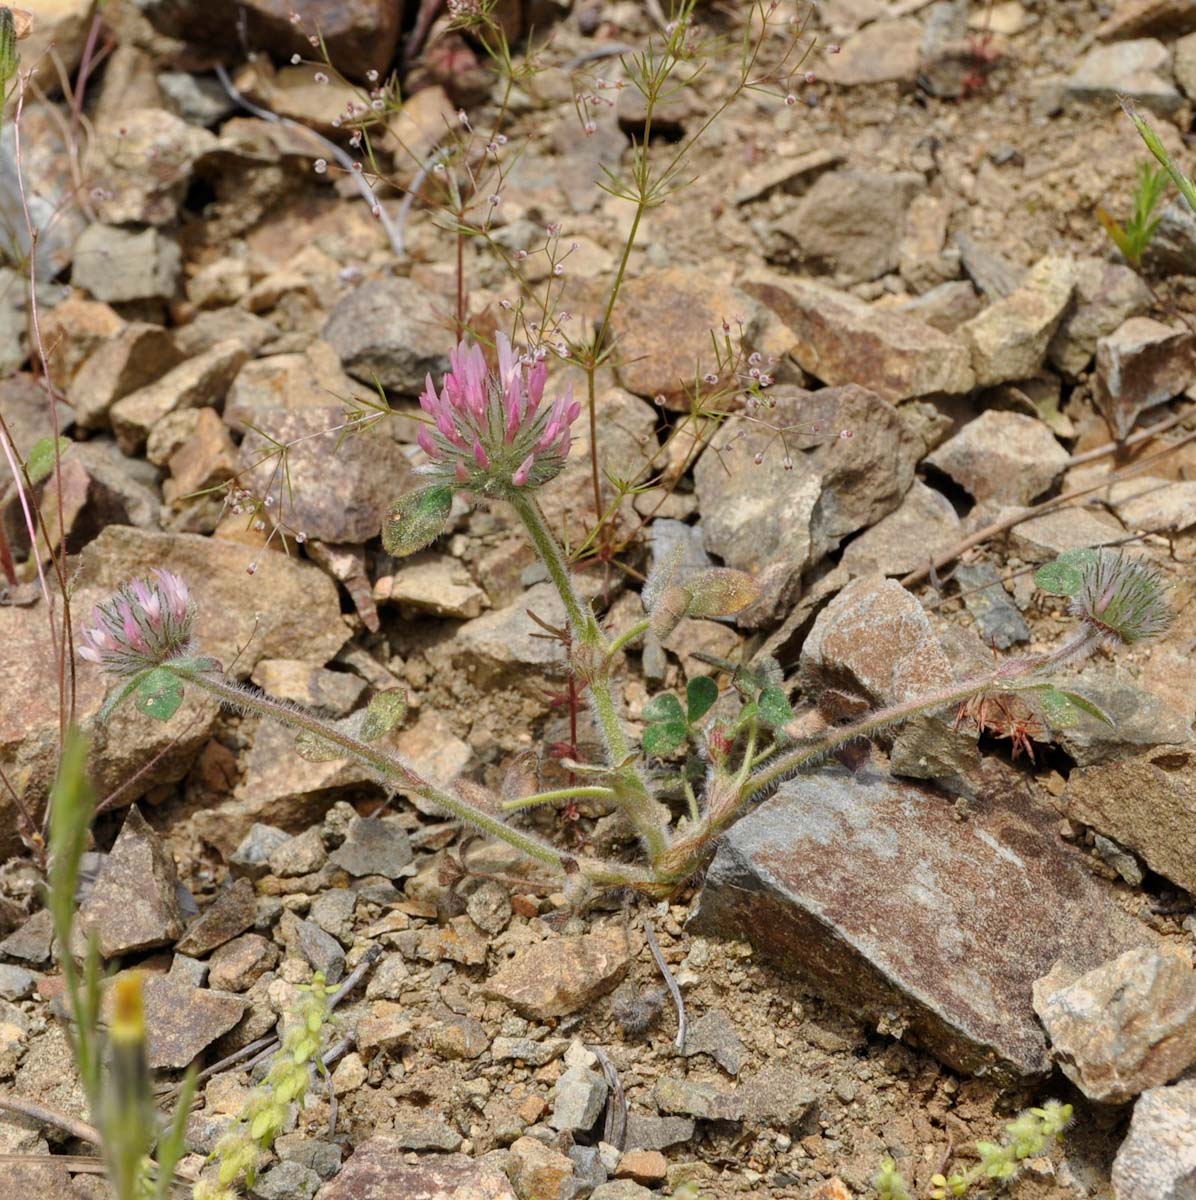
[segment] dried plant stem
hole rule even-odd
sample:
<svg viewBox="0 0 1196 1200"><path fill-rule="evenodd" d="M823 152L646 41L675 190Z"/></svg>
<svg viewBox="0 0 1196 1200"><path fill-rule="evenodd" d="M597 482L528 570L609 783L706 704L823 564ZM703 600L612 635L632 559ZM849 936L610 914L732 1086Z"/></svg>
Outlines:
<svg viewBox="0 0 1196 1200"><path fill-rule="evenodd" d="M648 945L657 967L664 980L677 1013L678 1021L678 1029L674 1044L678 1053L684 1053L687 1030L687 1016L682 993L659 947L651 921L646 912L643 917L643 927Z"/></svg>
<svg viewBox="0 0 1196 1200"><path fill-rule="evenodd" d="M76 1139L95 1145L101 1145L101 1134L94 1126L29 1100L16 1096L6 1095L0 1097L0 1110L28 1117L47 1125L51 1125L61 1129Z"/></svg>

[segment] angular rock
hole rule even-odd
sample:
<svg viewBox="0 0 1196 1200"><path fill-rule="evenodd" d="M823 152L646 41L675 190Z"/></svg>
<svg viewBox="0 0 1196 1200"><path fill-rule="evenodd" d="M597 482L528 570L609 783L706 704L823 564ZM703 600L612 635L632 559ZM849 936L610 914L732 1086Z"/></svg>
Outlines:
<svg viewBox="0 0 1196 1200"><path fill-rule="evenodd" d="M916 320L945 334L953 334L964 324L982 311L983 304L973 285L966 281L950 281L941 283L913 299L906 299L895 302L891 306L894 313ZM875 306L883 312L883 299Z"/></svg>
<svg viewBox="0 0 1196 1200"><path fill-rule="evenodd" d="M784 448L772 442L755 421L739 415L729 418L718 435L721 443L735 447L722 455L704 454L695 468L696 487L704 517L702 528L706 547L732 567L760 575L765 595L758 607L764 619L787 606L802 572L836 547L849 534L872 525L896 508L913 483L914 464L921 452L921 444L893 406L861 387L847 386L812 391L778 390L772 419L790 430ZM820 432L804 440L800 430L813 427ZM836 431L848 431L851 436L825 440Z"/></svg>
<svg viewBox="0 0 1196 1200"><path fill-rule="evenodd" d="M37 982L37 976L23 968L4 963L0 968L0 1000L15 1001L25 999L30 996Z"/></svg>
<svg viewBox="0 0 1196 1200"><path fill-rule="evenodd" d="M1196 479L1173 482L1151 476L1135 475L1130 479L1111 485L1108 495L1119 519L1130 528L1140 532L1179 532L1196 525Z"/></svg>
<svg viewBox="0 0 1196 1200"><path fill-rule="evenodd" d="M219 344L195 358L185 361L154 382L126 395L112 405L109 415L118 443L125 453L131 455L141 450L152 427L166 416L182 408L218 407L222 405L229 386L248 355L242 343L230 340Z"/></svg>
<svg viewBox="0 0 1196 1200"><path fill-rule="evenodd" d="M669 408L688 410L695 377L695 355L701 356L702 372L715 369L713 362L708 362L711 330L720 335L725 321L733 328L742 321L746 343L754 346L760 327L757 305L741 291L712 279L706 268L671 267L632 278L624 287L612 323L612 334L619 342L619 383L631 393L653 400L660 396Z"/></svg>
<svg viewBox="0 0 1196 1200"><path fill-rule="evenodd" d="M277 965L279 957L278 949L272 941L260 935L251 933L237 937L218 948L210 959L209 986L215 989L236 993L248 991L265 973Z"/></svg>
<svg viewBox="0 0 1196 1200"><path fill-rule="evenodd" d="M1097 378L1094 399L1116 437L1121 438L1128 434L1140 414L1181 394L1196 378L1196 339L1187 328L1168 326L1147 317L1131 317L1112 333L1098 341L1096 354Z"/></svg>
<svg viewBox="0 0 1196 1200"><path fill-rule="evenodd" d="M1191 1200L1196 1194L1196 1079L1189 1079L1170 1086L1156 1088L1142 1094L1135 1105L1129 1133L1118 1152L1111 1169L1115 1200Z"/></svg>
<svg viewBox="0 0 1196 1200"><path fill-rule="evenodd" d="M393 1200L396 1196L415 1200L516 1200L516 1195L503 1173L490 1164L459 1153L422 1155L413 1160L392 1135L377 1134L358 1145L340 1173L318 1192L318 1200Z"/></svg>
<svg viewBox="0 0 1196 1200"><path fill-rule="evenodd" d="M276 827L260 823L254 823L229 858L228 863L231 874L252 880L263 877L270 872L269 858L277 848L290 839L291 835Z"/></svg>
<svg viewBox="0 0 1196 1200"><path fill-rule="evenodd" d="M1029 640L1031 635L1029 627L1005 589L996 568L989 562L972 565L960 564L955 573L967 610L974 620L977 631L985 643L1004 650L1017 643Z"/></svg>
<svg viewBox="0 0 1196 1200"><path fill-rule="evenodd" d="M370 279L343 298L332 311L321 336L334 348L348 374L370 385L376 379L384 388L402 395L416 396L423 390L428 372L438 382L449 366L446 339L438 319L429 308L427 290L408 278Z"/></svg>
<svg viewBox="0 0 1196 1200"><path fill-rule="evenodd" d="M196 160L215 145L216 136L161 108L134 108L127 101L118 125L100 124L92 146L94 157L89 180L99 198L93 200L98 218L110 227L131 224L166 226L175 222Z"/></svg>
<svg viewBox="0 0 1196 1200"><path fill-rule="evenodd" d="M295 836L278 845L270 854L269 865L272 874L281 878L299 877L315 873L321 869L328 859L320 827L312 826Z"/></svg>
<svg viewBox="0 0 1196 1200"><path fill-rule="evenodd" d="M175 293L181 268L181 252L177 242L151 227L137 232L94 223L86 228L76 242L71 280L73 285L86 291L96 300L114 303L148 300L169 300Z"/></svg>
<svg viewBox="0 0 1196 1200"><path fill-rule="evenodd" d="M279 59L288 59L294 53L310 56L308 37L318 33L334 67L359 82L365 82L370 69L384 75L394 59L403 7L386 0L298 0L282 5L266 0L202 2L198 0L138 0L138 7L157 29L170 36L220 49L227 45L228 30L243 20L246 43ZM300 16L298 23L291 20L292 11Z"/></svg>
<svg viewBox="0 0 1196 1200"><path fill-rule="evenodd" d="M284 1161L268 1169L255 1179L250 1193L255 1200L312 1200L321 1185L321 1178L315 1171L295 1161Z"/></svg>
<svg viewBox="0 0 1196 1200"><path fill-rule="evenodd" d="M802 368L827 385L858 384L895 404L913 397L964 394L976 384L967 345L916 319L873 307L849 294L804 281L786 279L783 284L757 279L744 282L742 289L773 310L795 338L789 352Z"/></svg>
<svg viewBox="0 0 1196 1200"><path fill-rule="evenodd" d="M599 1184L590 1194L590 1200L651 1200L655 1193L643 1186L630 1179L621 1179Z"/></svg>
<svg viewBox="0 0 1196 1200"><path fill-rule="evenodd" d="M606 1103L608 1088L604 1076L589 1068L579 1064L567 1068L556 1082L552 1114L548 1118L548 1124L557 1131L585 1132L593 1126L603 1111Z"/></svg>
<svg viewBox="0 0 1196 1200"><path fill-rule="evenodd" d="M530 667L541 681L545 670L561 671L564 667L559 644L540 636L545 630L528 616L529 609L542 620L558 627L565 622L564 608L552 584L542 583L529 588L514 604L488 612L459 627L453 649L464 667L483 686L504 677L525 675Z"/></svg>
<svg viewBox="0 0 1196 1200"><path fill-rule="evenodd" d="M249 557L245 547L230 541L187 534L157 533L123 527L106 528L83 552L76 582L76 612L88 614L92 604L108 598L121 583L146 573L150 564L171 570L186 579L198 608L194 634L202 651L228 664L241 652L231 671L245 679L260 659L284 657L301 645L308 661L323 663L333 656L349 635L340 617L340 604L335 584L317 567L282 553L269 552L258 555L258 568L251 580L246 571Z"/></svg>
<svg viewBox="0 0 1196 1200"><path fill-rule="evenodd" d="M378 535L383 518L398 496L412 487L410 467L404 451L383 426L345 437L343 405L289 411L281 409L257 411L254 430L248 431L241 447L241 462L247 478L261 495L270 495L291 526L307 536L324 542L358 544ZM277 443L290 444L285 475L278 468Z"/></svg>
<svg viewBox="0 0 1196 1200"><path fill-rule="evenodd" d="M104 428L109 424L108 415L113 403L160 378L180 363L181 356L168 331L163 327L143 322L131 322L123 326L99 345L76 373L67 391L67 398L82 429Z"/></svg>
<svg viewBox="0 0 1196 1200"><path fill-rule="evenodd" d="M746 1112L743 1098L737 1091L724 1085L698 1081L674 1075L663 1075L653 1088L653 1099L661 1113L689 1117L700 1120L737 1122L743 1120Z"/></svg>
<svg viewBox="0 0 1196 1200"><path fill-rule="evenodd" d="M1039 809L1005 772L984 790L966 822L956 820L951 806L933 793L868 772L854 776L836 769L782 783L777 795L733 826L719 847L706 879L694 927L699 932L749 940L768 959L807 978L824 996L885 1031L909 1037L956 1070L1016 1078L1040 1077L1050 1068L1045 1041L1030 1006L1031 982L1060 957L1082 971L1147 939L1140 926L1122 913L1113 896L1090 876L1082 855L1057 841L1054 813Z"/></svg>
<svg viewBox="0 0 1196 1200"><path fill-rule="evenodd" d="M845 549L840 562L852 574L902 575L926 565L927 560L954 545L960 538L960 521L950 501L916 478L898 507L851 541Z"/></svg>
<svg viewBox="0 0 1196 1200"><path fill-rule="evenodd" d="M743 1043L730 1020L721 1009L709 1009L689 1025L683 1051L685 1057L692 1057L697 1054L709 1055L725 1071L732 1076L737 1076L743 1063L744 1050Z"/></svg>
<svg viewBox="0 0 1196 1200"><path fill-rule="evenodd" d="M217 488L235 476L238 468L236 448L216 408L206 406L195 410L194 426L186 440L170 455L167 463L171 478L163 484L164 499L176 508L195 507L206 502L214 508L210 526L215 527L221 511L222 497L218 494L198 498L195 494Z"/></svg>
<svg viewBox="0 0 1196 1200"><path fill-rule="evenodd" d="M1189 748L1176 747L1071 771L1063 798L1068 818L1086 823L1140 856L1152 869L1189 891L1196 891L1196 857L1190 850L1196 843L1196 758Z"/></svg>
<svg viewBox="0 0 1196 1200"><path fill-rule="evenodd" d="M53 919L49 909L41 909L30 917L15 931L0 942L0 954L38 965L50 962L53 939Z"/></svg>
<svg viewBox="0 0 1196 1200"><path fill-rule="evenodd" d="M176 950L182 954L198 957L203 957L219 946L229 941L252 927L256 919L256 898L253 886L248 878L240 878L219 893L210 905L189 926L176 945Z"/></svg>
<svg viewBox="0 0 1196 1200"><path fill-rule="evenodd" d="M59 391L65 392L85 360L122 330L126 323L109 305L89 300L74 292L41 315L42 338L50 352L48 356L50 378Z"/></svg>
<svg viewBox="0 0 1196 1200"><path fill-rule="evenodd" d="M178 883L174 859L135 805L130 807L120 833L80 913L84 924L96 934L101 955L107 959L173 943L182 934L183 920L177 892Z"/></svg>
<svg viewBox="0 0 1196 1200"><path fill-rule="evenodd" d="M475 584L464 564L447 555L428 552L404 559L393 576L383 576L375 583L374 598L379 603L391 602L413 612L429 612L435 616L469 620L480 616L488 604L485 592Z"/></svg>
<svg viewBox="0 0 1196 1200"><path fill-rule="evenodd" d="M625 935L621 930L605 930L576 937L553 938L521 949L486 980L482 988L483 995L506 1002L524 1016L537 1020L567 1015L580 1010L597 998L612 991L626 974L630 964L629 951Z"/></svg>
<svg viewBox="0 0 1196 1200"><path fill-rule="evenodd" d="M1067 310L1075 283L1075 263L1069 256L1048 255L1036 263L1017 289L960 327L960 334L970 346L976 385L981 387L1026 379L1036 374L1043 365L1049 344Z"/></svg>
<svg viewBox="0 0 1196 1200"><path fill-rule="evenodd" d="M1013 529L1010 541L1011 548L1028 561L1038 563L1052 560L1065 550L1094 547L1118 542L1125 534L1124 527L1110 514L1067 505L1021 523Z"/></svg>
<svg viewBox="0 0 1196 1200"><path fill-rule="evenodd" d="M1112 333L1127 319L1147 312L1151 304L1150 292L1137 272L1127 266L1092 257L1077 259L1073 304L1064 315L1048 347L1047 356L1049 362L1067 375L1075 377L1087 367L1095 354L1099 339ZM1152 248L1159 243L1161 226L1152 240Z"/></svg>
<svg viewBox="0 0 1196 1200"><path fill-rule="evenodd" d="M394 1124L395 1138L404 1149L417 1151L422 1150L455 1151L460 1148L463 1140L462 1135L454 1129L441 1117L418 1112L410 1115L402 1113L396 1115Z"/></svg>
<svg viewBox="0 0 1196 1200"><path fill-rule="evenodd" d="M843 169L821 175L790 213L769 225L768 260L816 273L832 274L843 285L873 280L898 268L901 239L911 202L924 185L923 176L911 172L889 173L856 169ZM694 342L687 340L678 343L677 353Z"/></svg>
<svg viewBox="0 0 1196 1200"><path fill-rule="evenodd" d="M1184 101L1170 78L1168 47L1152 37L1094 46L1080 60L1066 80L1067 95L1077 100L1107 104L1111 107L1123 96L1162 116L1173 114Z"/></svg>
<svg viewBox="0 0 1196 1200"><path fill-rule="evenodd" d="M297 948L314 970L322 972L330 984L335 984L343 977L345 965L345 955L339 943L312 921L303 920L295 923L295 941Z"/></svg>
<svg viewBox="0 0 1196 1200"><path fill-rule="evenodd" d="M989 409L963 427L961 431L926 457L928 463L949 476L979 502L992 502L1027 505L1049 488L1067 465L1068 455L1045 423L1023 414Z"/></svg>
<svg viewBox="0 0 1196 1200"><path fill-rule="evenodd" d="M191 986L168 976L151 976L146 978L143 989L147 1034L147 1062L152 1069L182 1070L205 1048L235 1025L245 1013L247 1002L243 997Z"/></svg>
<svg viewBox="0 0 1196 1200"><path fill-rule="evenodd" d="M1057 968L1033 984L1033 1004L1051 1042L1052 1054L1062 1069L1090 1100L1114 1104L1126 1103L1146 1090L1173 1081L1196 1060L1196 972L1182 954L1137 947L1077 978L1068 968Z"/></svg>
<svg viewBox="0 0 1196 1200"><path fill-rule="evenodd" d="M358 817L351 823L344 843L330 855L330 861L355 877L376 875L391 879L400 878L410 873L408 869L414 857L406 832L392 820Z"/></svg>
<svg viewBox="0 0 1196 1200"><path fill-rule="evenodd" d="M508 1173L519 1200L538 1200L542 1197L556 1197L564 1195L574 1173L574 1163L569 1157L533 1138L525 1136L518 1139L511 1147Z"/></svg>

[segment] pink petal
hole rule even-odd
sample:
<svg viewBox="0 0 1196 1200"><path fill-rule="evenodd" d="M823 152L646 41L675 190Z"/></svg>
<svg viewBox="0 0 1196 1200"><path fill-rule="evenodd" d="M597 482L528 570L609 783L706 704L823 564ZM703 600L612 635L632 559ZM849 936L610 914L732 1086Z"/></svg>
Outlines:
<svg viewBox="0 0 1196 1200"><path fill-rule="evenodd" d="M490 460L480 442L475 440L473 448L473 453L475 461L480 469L488 469L490 465Z"/></svg>
<svg viewBox="0 0 1196 1200"><path fill-rule="evenodd" d="M435 459L439 457L437 447L430 431L425 427L421 427L417 434L417 441L419 445L429 457Z"/></svg>
<svg viewBox="0 0 1196 1200"><path fill-rule="evenodd" d="M522 486L526 483L533 465L535 456L534 453L528 455L515 472L512 477L512 483L516 486Z"/></svg>

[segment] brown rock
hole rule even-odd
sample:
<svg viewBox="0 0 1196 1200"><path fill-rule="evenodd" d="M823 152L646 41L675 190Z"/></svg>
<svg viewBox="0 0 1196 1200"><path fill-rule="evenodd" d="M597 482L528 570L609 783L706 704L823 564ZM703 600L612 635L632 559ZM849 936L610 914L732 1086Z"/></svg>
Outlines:
<svg viewBox="0 0 1196 1200"><path fill-rule="evenodd" d="M915 479L898 508L852 540L845 549L841 561L842 565L854 574L880 573L886 575L901 575L925 565L928 559L954 545L960 538L960 522L951 503L941 494Z"/></svg>
<svg viewBox="0 0 1196 1200"><path fill-rule="evenodd" d="M92 429L107 426L110 407L114 402L159 378L179 363L181 357L167 331L163 327L143 322L133 322L127 325L122 322L122 327L103 340L75 374L67 390L67 396L81 428ZM109 307L96 302L77 301L101 308Z"/></svg>
<svg viewBox="0 0 1196 1200"><path fill-rule="evenodd" d="M296 703L329 716L342 717L352 711L367 685L359 676L345 672L328 670L308 662L286 659L267 659L259 662L252 675L252 681L273 697Z"/></svg>
<svg viewBox="0 0 1196 1200"><path fill-rule="evenodd" d="M170 456L168 466L172 477L163 485L163 495L168 503L180 504L190 495L226 482L236 474L238 466L236 448L220 416L213 407L198 408L194 429L188 439Z"/></svg>
<svg viewBox="0 0 1196 1200"><path fill-rule="evenodd" d="M1181 953L1164 953L1148 948L1135 948L1081 976L1060 966L1033 984L1033 1005L1047 1032L1055 1058L1064 1072L1090 1099L1104 1103L1126 1103L1143 1091L1172 1081L1196 1060L1196 972Z"/></svg>
<svg viewBox="0 0 1196 1200"><path fill-rule="evenodd" d="M126 323L109 305L87 299L72 291L70 296L41 316L42 337L47 350L50 377L56 389L65 393L84 361L100 347L118 334Z"/></svg>
<svg viewBox="0 0 1196 1200"><path fill-rule="evenodd" d="M516 1200L516 1194L501 1171L486 1163L462 1154L426 1154L413 1159L394 1136L375 1135L359 1145L341 1172L320 1190L315 1200L394 1200L397 1196L409 1200Z"/></svg>
<svg viewBox="0 0 1196 1200"><path fill-rule="evenodd" d="M734 825L721 843L707 875L694 928L703 933L748 939L764 957L812 982L819 992L869 1023L918 1043L957 1071L987 1071L1006 1078L1042 1077L1050 1067L1045 1041L1030 1005L1031 983L1061 957L1082 972L1148 939L1142 927L1122 913L1115 896L1091 876L1082 854L1057 841L1055 812L1038 807L1007 770L992 770L965 823L939 795L868 772L823 771L784 783L773 798Z"/></svg>
<svg viewBox="0 0 1196 1200"><path fill-rule="evenodd" d="M1140 413L1180 395L1196 378L1196 338L1185 328L1168 326L1147 317L1131 317L1115 331L1098 341L1096 350L1097 380L1094 399L1116 437L1121 438L1129 433Z"/></svg>
<svg viewBox="0 0 1196 1200"><path fill-rule="evenodd" d="M519 1200L539 1200L543 1198L560 1196L574 1173L574 1163L570 1158L534 1138L525 1136L518 1139L510 1148L511 1162L509 1174Z"/></svg>
<svg viewBox="0 0 1196 1200"><path fill-rule="evenodd" d="M1187 890L1196 892L1196 858L1191 849L1196 843L1196 761L1186 748L1172 748L1071 771L1063 798L1068 818L1090 825L1143 858L1151 868Z"/></svg>
<svg viewBox="0 0 1196 1200"><path fill-rule="evenodd" d="M574 937L553 938L521 949L483 984L483 995L508 1003L524 1016L538 1020L567 1015L580 1010L597 998L612 991L626 974L630 964L629 948L623 930L605 929L598 932Z"/></svg>
<svg viewBox="0 0 1196 1200"><path fill-rule="evenodd" d="M173 858L135 805L130 808L118 837L80 914L86 927L95 932L102 957L111 958L175 942L182 932L183 922L176 891L178 882Z"/></svg>
<svg viewBox="0 0 1196 1200"><path fill-rule="evenodd" d="M394 576L384 576L378 580L374 590L374 599L379 603L391 602L413 612L429 612L436 616L464 619L477 618L488 605L485 593L474 583L466 566L448 555L428 552L402 560Z"/></svg>
<svg viewBox="0 0 1196 1200"><path fill-rule="evenodd" d="M196 357L182 363L159 379L118 400L109 411L112 425L121 449L128 455L142 450L153 424L180 408L222 405L229 386L248 354L244 346L237 341L225 341Z"/></svg>
<svg viewBox="0 0 1196 1200"><path fill-rule="evenodd" d="M146 979L143 990L147 1033L147 1061L151 1069L182 1070L210 1044L233 1027L245 1013L247 1002L244 998L203 988L197 988L167 976L153 976Z"/></svg>
<svg viewBox="0 0 1196 1200"><path fill-rule="evenodd" d="M917 19L907 17L873 22L844 42L838 55L826 58L817 71L831 82L846 86L854 86L890 82L913 82L917 75L921 60L922 26Z"/></svg>
<svg viewBox="0 0 1196 1200"><path fill-rule="evenodd" d="M195 957L203 957L216 948L252 927L256 918L256 899L252 881L241 877L219 893L208 907L193 920L175 947L178 952Z"/></svg>
<svg viewBox="0 0 1196 1200"><path fill-rule="evenodd" d="M1049 488L1067 465L1068 455L1045 423L1023 414L989 409L985 411L927 457L928 463L948 475L980 502L990 501L1012 504L1028 504Z"/></svg>
<svg viewBox="0 0 1196 1200"><path fill-rule="evenodd" d="M615 1178L629 1178L639 1183L651 1186L659 1185L667 1176L667 1160L659 1150L629 1150L622 1155L614 1173Z"/></svg>
<svg viewBox="0 0 1196 1200"><path fill-rule="evenodd" d="M1139 274L1130 267L1093 257L1085 257L1077 260L1075 293L1072 306L1064 316L1048 348L1048 361L1073 378L1086 368L1095 354L1099 339L1113 333L1126 319L1148 312L1151 302L1150 293Z"/></svg>
<svg viewBox="0 0 1196 1200"><path fill-rule="evenodd" d="M1119 0L1112 14L1097 28L1096 37L1103 42L1126 38L1149 37L1184 34L1196 30L1196 12L1186 0Z"/></svg>
<svg viewBox="0 0 1196 1200"><path fill-rule="evenodd" d="M1141 1096L1135 1106L1129 1133L1118 1152L1112 1168L1112 1180L1116 1200L1190 1200L1196 1192L1196 1079L1187 1079L1171 1086L1152 1089Z"/></svg>
<svg viewBox="0 0 1196 1200"><path fill-rule="evenodd" d="M757 279L743 283L743 290L773 310L794 336L790 352L802 368L828 385L858 384L893 403L922 396L963 394L971 390L975 382L966 345L917 320L871 306L849 294L803 281L786 279L783 284Z"/></svg>
<svg viewBox="0 0 1196 1200"><path fill-rule="evenodd" d="M210 961L209 986L214 989L231 992L244 992L278 963L279 951L272 941L260 935L249 933L235 938L216 949Z"/></svg>
<svg viewBox="0 0 1196 1200"><path fill-rule="evenodd" d="M741 291L711 279L708 269L671 267L630 280L624 287L612 323L612 331L619 344L619 379L623 387L639 396L654 399L659 396L670 409L687 410L695 376L695 354L702 359L698 374L717 369L708 350L712 330L721 338L725 321L733 330L742 322L744 339L753 345L759 325L757 305Z"/></svg>

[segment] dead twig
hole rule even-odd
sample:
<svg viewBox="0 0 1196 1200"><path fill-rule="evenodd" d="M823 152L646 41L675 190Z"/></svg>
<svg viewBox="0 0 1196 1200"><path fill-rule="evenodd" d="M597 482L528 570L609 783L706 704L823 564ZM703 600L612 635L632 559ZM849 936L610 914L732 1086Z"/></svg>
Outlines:
<svg viewBox="0 0 1196 1200"><path fill-rule="evenodd" d="M603 1050L595 1047L593 1051L602 1069L609 1091L609 1095L604 1122L603 1141L622 1150L625 1142L628 1113L628 1106L618 1073L613 1063Z"/></svg>
<svg viewBox="0 0 1196 1200"><path fill-rule="evenodd" d="M98 1145L101 1141L101 1135L95 1127L77 1119L55 1111L35 1102L11 1095L0 1096L0 1110L6 1111L31 1118L44 1124L54 1126L63 1130L76 1139Z"/></svg>
<svg viewBox="0 0 1196 1200"><path fill-rule="evenodd" d="M687 1028L687 1019L683 997L657 942L651 920L646 913L643 918L643 926L649 947L656 964L663 977L678 1015L678 1030L674 1044L678 1053L684 1053Z"/></svg>

